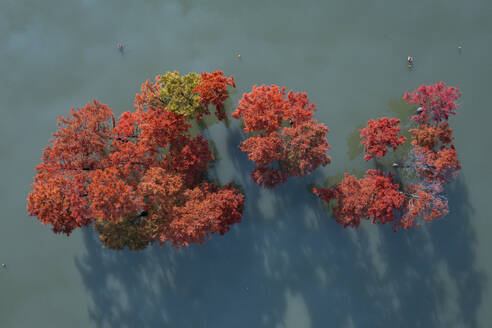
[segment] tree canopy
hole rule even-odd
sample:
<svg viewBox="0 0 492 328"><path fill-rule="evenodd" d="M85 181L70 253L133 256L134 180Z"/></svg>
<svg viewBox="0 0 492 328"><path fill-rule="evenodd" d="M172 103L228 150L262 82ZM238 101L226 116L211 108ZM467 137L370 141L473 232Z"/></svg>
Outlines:
<svg viewBox="0 0 492 328"><path fill-rule="evenodd" d="M383 117L376 120L369 120L367 126L360 130L361 144L364 145L364 151L366 154L364 158L366 160L370 160L375 156L379 158L383 157L387 152L387 148L392 148L395 150L406 141L406 137L399 135L401 127L399 126L400 120L395 118L391 118Z"/></svg>
<svg viewBox="0 0 492 328"><path fill-rule="evenodd" d="M241 143L240 147L257 166L251 174L252 180L259 185L268 188L273 188L282 183L292 176L301 177L307 175L320 166L325 166L331 162L331 157L325 153L332 147L327 143L326 135L329 131L327 127L312 118L316 105L310 102L306 93L285 92L285 87L280 88L276 85L268 86L263 85L259 87L253 86L251 92L243 94L236 111L232 113L232 117L244 120L244 131L251 134L246 140Z"/></svg>
<svg viewBox="0 0 492 328"><path fill-rule="evenodd" d="M81 109L71 110L69 118L59 118L59 130L53 135L55 139L44 150L41 164L36 167L37 174L27 201L28 212L42 223L51 225L54 232L69 235L74 229L94 224L104 245L114 249L128 248L134 250L142 249L154 242L165 243L169 241L175 248L194 243L202 243L213 233L225 234L231 225L241 221L244 201L244 195L231 183L225 186L220 186L205 178L210 162L214 159L206 139L201 135L192 137L188 132L191 126L188 122L193 115L200 119L206 111L188 113L196 106L220 105L227 94L222 84L233 83L233 78L222 79L222 72L205 73L205 84L198 74L190 74L181 79L176 72L156 77L155 82L145 81L135 99L135 112L124 112L117 120L109 107L94 100ZM201 89L197 94L193 91L198 85Z"/></svg>

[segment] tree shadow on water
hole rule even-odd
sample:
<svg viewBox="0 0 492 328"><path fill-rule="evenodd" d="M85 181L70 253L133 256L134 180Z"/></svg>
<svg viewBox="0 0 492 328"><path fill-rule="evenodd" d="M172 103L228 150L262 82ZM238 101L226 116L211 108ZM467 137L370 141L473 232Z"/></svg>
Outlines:
<svg viewBox="0 0 492 328"><path fill-rule="evenodd" d="M335 222L307 187L311 182L322 181L318 171L305 178L292 178L286 183L270 191L258 187L248 178L253 165L237 147L242 137L239 129L228 130L225 143L228 155L246 194L244 219L223 236L215 235L204 245L194 245L177 250L170 247L153 246L141 252L104 250L91 228L83 232L87 253L76 261L91 300L89 312L96 327L249 327L423 327L476 327L475 316L481 300L484 281L483 275L473 269L475 238L470 222L473 212L469 202L465 183L459 178L449 189L450 214L443 220L414 230L393 232L390 226L377 226L366 222L357 230L343 227Z"/></svg>
<svg viewBox="0 0 492 328"><path fill-rule="evenodd" d="M253 216L255 211L245 215L242 222L224 236L215 236L204 245L195 245L177 250L167 247L154 246L136 253L103 249L92 229L87 229L83 234L88 253L75 260L91 299L89 313L97 327L276 327L288 324L289 313L299 308L298 290L315 288L308 283L313 279L311 256L307 257L303 253L311 254L313 249L321 249L326 259L326 245L323 238L313 239L308 247L300 247L299 241L310 237L303 232L304 223L294 215L289 217L276 217L273 222L283 222L282 228L267 221ZM274 210L275 215L285 216L285 209L281 211ZM334 240L341 240L344 236L339 236Z"/></svg>
<svg viewBox="0 0 492 328"><path fill-rule="evenodd" d="M450 213L444 219L420 227L414 230L391 232L391 227L380 227L379 236L379 256L386 262L384 274L373 277L375 284L373 291L375 304L384 311L380 319L389 322L398 327L477 327L476 316L482 297L482 292L485 281L485 275L474 268L476 237L470 221L473 216L473 210L469 202L466 185L460 177L448 190Z"/></svg>
<svg viewBox="0 0 492 328"><path fill-rule="evenodd" d="M354 129L347 137L347 154L350 160L354 160L357 157L364 152L364 148L362 144L360 143L361 141L360 134L359 130L364 128L365 124L358 124Z"/></svg>
<svg viewBox="0 0 492 328"><path fill-rule="evenodd" d="M358 230L344 229L328 216L310 208L313 203L293 186L283 193L284 197L281 206L290 216L277 218L288 221L289 228L282 232L282 237L288 246L276 246L272 249L287 248L286 252L298 263L284 271L289 273L284 277L283 283L289 285L293 293L303 295L310 314L310 327L324 327L327 321L335 327L349 326L358 327L477 327L476 317L486 279L484 274L476 270L474 264L475 258L476 238L471 222L474 211L469 202L466 184L460 177L448 190L450 213L443 220L412 230L393 233L391 225L379 226L366 222ZM317 217L319 224L306 231L299 223L313 215ZM294 208L287 204L297 204Z"/></svg>
<svg viewBox="0 0 492 328"><path fill-rule="evenodd" d="M125 251L115 252L101 248L92 231L86 231L84 235L87 247L87 256L76 261L90 295L92 303L89 313L97 327L224 327L233 322L241 322L236 327L245 327L260 326L258 313L268 308L267 297L252 298L246 289L249 283L261 274L250 246L244 244L249 242L241 238L240 229L235 229L222 237L216 236L205 245L198 245L178 250L167 247L154 246L144 251L136 253Z"/></svg>

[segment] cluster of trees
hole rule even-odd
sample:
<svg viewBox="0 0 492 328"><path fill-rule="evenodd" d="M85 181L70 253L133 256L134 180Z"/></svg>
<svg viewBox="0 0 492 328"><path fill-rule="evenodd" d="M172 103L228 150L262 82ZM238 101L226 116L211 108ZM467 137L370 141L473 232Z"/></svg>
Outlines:
<svg viewBox="0 0 492 328"><path fill-rule="evenodd" d="M448 213L448 204L443 192L443 186L455 179L461 167L453 143L452 131L447 121L451 114L456 114L456 101L461 94L457 88L446 86L442 81L433 85L422 85L410 94L406 92L403 98L406 102L418 106L416 113L411 119L415 127L408 130L411 134L411 147L405 162L392 164L395 169L405 169L411 183L401 186L394 181L394 175L374 170L368 170L363 178L359 179L346 173L342 181L331 188L313 188L313 192L330 205L335 219L344 226L358 227L362 219L372 219L372 223L384 224L390 222L394 223L395 230L399 228L407 229L413 226L418 226L419 222L428 222L436 218L443 217ZM384 157L390 147L395 150L406 141L405 137L399 135L401 129L399 119L383 117L376 120L370 120L365 128L359 130L366 160Z"/></svg>
<svg viewBox="0 0 492 328"><path fill-rule="evenodd" d="M232 183L222 186L207 180L207 170L213 157L207 141L200 135L193 137L189 132L192 118L198 120L209 113L209 105L215 105L218 120L225 119L223 104L228 95L226 86L235 86L233 78L225 78L222 72L216 71L211 73L189 74L181 77L175 72L156 77L155 82L145 81L135 99L135 112L126 111L116 120L111 109L95 100L81 109L71 110L71 117L59 118L59 130L52 135L56 138L44 150L41 163L36 167L37 174L27 201L28 212L44 224L51 224L53 232L69 234L75 229L94 224L104 245L113 249L121 249L127 247L132 250L142 249L154 242L162 244L169 242L177 248L192 243L202 243L213 233L225 234L232 224L240 222L242 218L244 196Z"/></svg>
<svg viewBox="0 0 492 328"><path fill-rule="evenodd" d="M191 123L211 114L209 106L215 107L215 114L220 121L227 118L223 102L229 97L227 86L235 87L234 77L225 77L222 71L209 73L180 75L176 72L168 72L142 84L140 93L135 96L135 112L126 111L116 119L111 108L94 100L81 109L72 110L67 118L59 117L58 130L44 151L27 202L28 212L42 223L51 225L54 232L69 235L75 229L93 224L105 246L114 249L140 250L155 242L162 245L168 242L175 247L204 242L215 233L223 234L242 219L245 195L231 182L223 187L207 178L207 172L214 157L205 138L201 135L191 136ZM419 221L429 221L448 212L447 201L443 194L443 185L452 181L460 169L447 118L456 112L459 90L440 83L422 87L403 97L407 102L418 106L417 113L411 118L415 126L409 130L412 147L405 161L392 164L395 169L407 171L413 180L401 188L393 174L369 169L361 179L346 173L341 182L329 188L313 188L312 192L330 205L335 219L344 226L358 227L363 218L382 224L393 222L395 228L417 226ZM328 165L332 159L325 153L331 148L326 139L328 128L312 118L316 107L303 92L285 91L286 87L255 85L250 92L243 95L231 117L243 120L243 128L248 137L239 147L257 166L251 173L251 179L260 186L271 189L290 178L306 176L319 167ZM368 122L367 126L359 130L366 160L383 158L391 147L394 151L408 140L401 134L400 119L383 117Z"/></svg>

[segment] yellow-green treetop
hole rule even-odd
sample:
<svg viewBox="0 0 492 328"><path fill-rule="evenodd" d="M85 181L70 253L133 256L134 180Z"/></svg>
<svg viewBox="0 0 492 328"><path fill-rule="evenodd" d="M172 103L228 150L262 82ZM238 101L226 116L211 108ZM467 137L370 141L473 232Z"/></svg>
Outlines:
<svg viewBox="0 0 492 328"><path fill-rule="evenodd" d="M190 119L194 117L200 117L205 108L200 103L200 94L193 91L201 82L201 76L198 74L193 72L182 76L179 75L179 72L175 71L173 72L168 72L160 77L161 89L160 93L161 99L165 104L167 109L176 113L184 115L185 119Z"/></svg>

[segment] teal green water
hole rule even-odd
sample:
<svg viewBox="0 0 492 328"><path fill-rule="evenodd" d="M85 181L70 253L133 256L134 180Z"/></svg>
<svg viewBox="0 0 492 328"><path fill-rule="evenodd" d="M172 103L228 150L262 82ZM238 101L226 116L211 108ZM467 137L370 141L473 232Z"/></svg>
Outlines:
<svg viewBox="0 0 492 328"><path fill-rule="evenodd" d="M489 91L492 81L491 1L310 1L132 1L40 1L7 0L0 3L0 149L2 225L0 232L0 262L8 265L0 270L0 327L291 327L489 327L492 321L491 248L489 211L491 174L488 168L491 158ZM279 84L295 91L304 91L319 106L315 118L329 126L332 164L303 179L294 179L274 191L261 190L248 180L253 166L236 146L244 137L235 121L227 128L219 123L210 127L205 136L214 142L221 159L213 172L223 183L233 179L244 186L247 198L244 220L223 237L218 236L205 244L178 250L152 247L140 253L114 252L102 249L91 230L75 232L70 238L57 235L26 214L26 197L43 150L55 129L57 117L96 98L112 107L117 114L132 109L133 98L143 81L167 70L202 72L218 69L234 76L239 89L232 97L232 105L255 84ZM359 230L344 229L332 220L317 199L306 191L306 185L351 170L359 171L370 167L354 149L352 131L369 119L402 112L400 98L404 91L441 80L460 87L463 94L459 114L451 120L463 169L457 181L448 188L451 214L444 220L418 230L393 234L390 226L363 225ZM409 72L405 58L415 55L415 69ZM122 57L115 47L120 41L128 50Z"/></svg>

